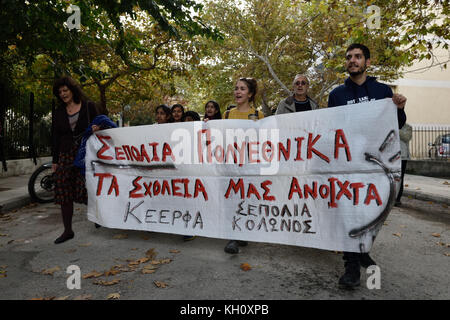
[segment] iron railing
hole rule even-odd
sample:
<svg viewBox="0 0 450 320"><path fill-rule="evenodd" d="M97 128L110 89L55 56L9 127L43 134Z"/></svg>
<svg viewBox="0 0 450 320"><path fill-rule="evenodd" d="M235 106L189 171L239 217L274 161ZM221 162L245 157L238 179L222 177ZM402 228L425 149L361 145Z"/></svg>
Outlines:
<svg viewBox="0 0 450 320"><path fill-rule="evenodd" d="M32 158L36 162L36 157L49 156L51 153L51 105L43 107L35 105L34 93L23 93L17 92L8 105L2 105L2 111L0 115L0 154L5 168L5 160ZM34 110L39 107L39 114ZM46 110L42 116L42 110Z"/></svg>
<svg viewBox="0 0 450 320"><path fill-rule="evenodd" d="M415 160L437 160L450 161L450 125L425 125L412 124L413 129L412 138L409 144L410 150L411 158Z"/></svg>

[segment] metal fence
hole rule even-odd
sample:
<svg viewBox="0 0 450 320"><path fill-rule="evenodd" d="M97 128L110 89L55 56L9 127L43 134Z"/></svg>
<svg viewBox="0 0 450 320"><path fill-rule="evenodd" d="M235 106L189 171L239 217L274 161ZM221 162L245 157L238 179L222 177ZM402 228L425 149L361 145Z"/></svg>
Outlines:
<svg viewBox="0 0 450 320"><path fill-rule="evenodd" d="M412 124L413 129L412 138L409 145L410 149L411 158L417 160L435 160L450 161L450 125L416 125Z"/></svg>
<svg viewBox="0 0 450 320"><path fill-rule="evenodd" d="M4 170L7 170L5 160L29 158L35 159L36 157L49 156L51 153L51 106L44 107L35 105L34 97L34 93L16 93L10 104L1 106L0 119L0 157L3 163ZM35 112L37 107L39 107L39 112Z"/></svg>

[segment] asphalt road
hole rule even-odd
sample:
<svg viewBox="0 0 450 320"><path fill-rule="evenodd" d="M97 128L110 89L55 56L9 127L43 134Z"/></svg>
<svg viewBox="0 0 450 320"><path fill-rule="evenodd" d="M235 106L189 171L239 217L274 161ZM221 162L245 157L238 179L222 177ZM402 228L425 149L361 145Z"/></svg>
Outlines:
<svg viewBox="0 0 450 320"><path fill-rule="evenodd" d="M251 300L346 299L450 299L450 209L443 205L406 199L403 207L393 209L377 238L371 254L380 267L380 289L367 289L366 280L370 275L362 269L361 287L352 291L340 290L336 282L343 271L342 253L293 246L259 243L251 243L237 255L226 254L223 250L226 240L199 237L184 243L181 235L103 228L97 229L86 219L85 206L77 205L74 218L75 238L57 246L52 242L60 235L62 228L59 208L53 204L41 205L33 204L0 217L0 299L62 299L69 300L80 299L101 300L116 298L121 300L136 299L169 300L176 299L209 300L213 299L228 300L242 299ZM67 279L77 273L67 273L67 268L73 264L81 271L80 289L68 289ZM241 269L242 263L247 263L251 269L246 271ZM93 271L99 277L82 278Z"/></svg>

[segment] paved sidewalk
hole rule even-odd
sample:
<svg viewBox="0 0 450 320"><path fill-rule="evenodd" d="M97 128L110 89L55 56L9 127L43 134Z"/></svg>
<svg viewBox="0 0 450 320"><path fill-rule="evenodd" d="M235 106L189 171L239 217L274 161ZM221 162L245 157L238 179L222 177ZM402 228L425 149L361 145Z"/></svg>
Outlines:
<svg viewBox="0 0 450 320"><path fill-rule="evenodd" d="M19 208L28 204L31 202L31 199L28 192L28 181L31 175L22 175L18 176L15 176L3 178L0 178L0 214Z"/></svg>
<svg viewBox="0 0 450 320"><path fill-rule="evenodd" d="M403 197L411 197L419 200L440 203L450 206L450 179L443 179L406 174L404 181L404 190ZM28 192L28 182L30 175L21 175L12 177L0 178L0 214L26 205L31 202Z"/></svg>
<svg viewBox="0 0 450 320"><path fill-rule="evenodd" d="M427 201L431 201L445 204L450 206L450 179L442 179L430 177L414 175L410 175L406 174L404 178L404 191L403 196L407 196L412 197L419 200Z"/></svg>

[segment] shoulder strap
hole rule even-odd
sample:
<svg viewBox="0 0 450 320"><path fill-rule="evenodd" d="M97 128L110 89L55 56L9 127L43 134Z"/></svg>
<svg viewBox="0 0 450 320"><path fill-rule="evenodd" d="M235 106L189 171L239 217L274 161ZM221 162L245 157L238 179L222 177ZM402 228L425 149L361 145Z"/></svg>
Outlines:
<svg viewBox="0 0 450 320"><path fill-rule="evenodd" d="M259 113L257 109L256 111L256 115L259 120Z"/></svg>
<svg viewBox="0 0 450 320"><path fill-rule="evenodd" d="M229 115L229 110L226 110L224 116L225 114L225 119L228 119Z"/></svg>

